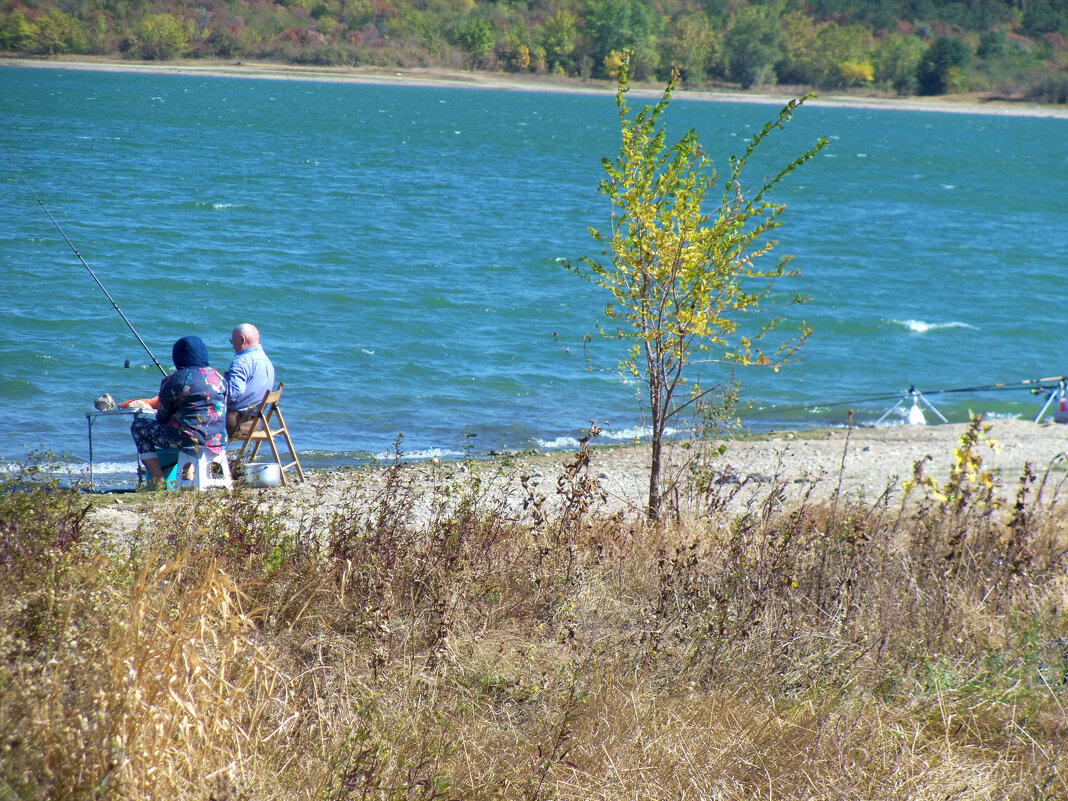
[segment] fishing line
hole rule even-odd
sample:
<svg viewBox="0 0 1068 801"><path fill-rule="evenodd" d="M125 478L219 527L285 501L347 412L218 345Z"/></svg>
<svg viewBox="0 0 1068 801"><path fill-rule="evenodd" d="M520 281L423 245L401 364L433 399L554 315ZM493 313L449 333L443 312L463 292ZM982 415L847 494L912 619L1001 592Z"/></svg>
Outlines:
<svg viewBox="0 0 1068 801"><path fill-rule="evenodd" d="M90 266L82 256L50 211L41 200L8 152L4 150L5 155L16 173L55 226L81 263L89 273L119 315L126 324L164 376L169 374L156 358L140 335L109 293Z"/></svg>
<svg viewBox="0 0 1068 801"><path fill-rule="evenodd" d="M901 397L901 393L871 396L849 400L829 402L822 402L818 401L809 403L780 406L770 405L749 410L747 414L767 414L794 411L814 411L843 406L851 406L880 401L894 400Z"/></svg>

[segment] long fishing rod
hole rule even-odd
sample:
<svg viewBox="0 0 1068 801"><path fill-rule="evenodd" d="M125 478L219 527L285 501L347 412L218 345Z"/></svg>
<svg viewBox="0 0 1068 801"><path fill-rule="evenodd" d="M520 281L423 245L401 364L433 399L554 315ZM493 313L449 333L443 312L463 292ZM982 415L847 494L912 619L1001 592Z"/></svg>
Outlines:
<svg viewBox="0 0 1068 801"><path fill-rule="evenodd" d="M42 201L9 154L4 150L5 155L19 177L34 197L37 202L47 215L77 257L134 335L164 376L168 375L167 371L156 358L140 335L104 286L90 266L82 256L50 211Z"/></svg>
<svg viewBox="0 0 1068 801"><path fill-rule="evenodd" d="M1052 376L1050 377L967 387L928 390L918 394L925 395L935 395L967 392L1013 390L1028 388L1030 392L1037 394L1054 389L1056 385L1068 381L1068 376ZM826 402L818 402L781 406L770 406L750 410L750 414L777 413L792 411L801 411L856 405L899 398L910 394L915 390L911 389L903 393L867 396L848 400Z"/></svg>
<svg viewBox="0 0 1068 801"><path fill-rule="evenodd" d="M989 385L951 389L935 390L926 394L1003 390L1017 389L1021 387L1034 385L1032 392L1037 393L1049 389L1048 384L1057 384L1068 381L1068 376L1053 376L1044 378L1023 380L1016 382L1001 383Z"/></svg>

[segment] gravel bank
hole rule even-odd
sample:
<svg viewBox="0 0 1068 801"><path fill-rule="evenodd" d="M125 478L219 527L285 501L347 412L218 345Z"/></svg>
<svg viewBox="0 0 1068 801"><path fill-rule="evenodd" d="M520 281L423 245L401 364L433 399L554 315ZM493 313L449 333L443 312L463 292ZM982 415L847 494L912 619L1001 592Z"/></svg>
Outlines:
<svg viewBox="0 0 1068 801"><path fill-rule="evenodd" d="M816 481L815 497L828 497L841 482L843 493L873 499L888 490L893 498L900 497L902 481L910 477L916 462L927 459L924 471L942 481L947 476L959 439L969 426L961 424L774 433L758 438L739 438L728 443L727 452L712 463L713 474L726 493L736 491L733 502L738 508L753 499L760 499L775 484L785 484L787 501L805 491ZM418 462L405 465L401 472L415 488L414 510L420 519L430 515L433 487L471 487L475 476L486 499L518 512L527 497L543 495L551 508L557 499L557 484L572 453L509 454L476 460L468 465L456 462ZM985 468L993 471L1001 482L1002 494L1009 497L1026 462L1041 475L1052 463L1057 479L1063 478L1068 451L1068 426L1013 420L993 420L987 436L997 447L979 446ZM303 509L326 515L345 504L360 505L380 492L387 472L383 465L308 472L307 483L258 491L281 509ZM606 493L608 510L632 514L643 508L647 489L649 456L647 446L593 447L589 471ZM137 526L145 504L127 495L101 504L94 514L113 531L133 531ZM692 452L676 449L672 455L674 469L681 475L685 469L683 459Z"/></svg>

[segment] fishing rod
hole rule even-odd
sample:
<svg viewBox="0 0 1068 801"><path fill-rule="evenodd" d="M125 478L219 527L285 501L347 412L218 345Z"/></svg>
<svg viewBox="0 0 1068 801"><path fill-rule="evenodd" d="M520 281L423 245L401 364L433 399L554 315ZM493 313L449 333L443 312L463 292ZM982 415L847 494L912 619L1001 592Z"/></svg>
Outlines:
<svg viewBox="0 0 1068 801"><path fill-rule="evenodd" d="M979 391L1009 390L1027 386L1033 387L1029 390L1036 394L1048 390L1048 384L1059 384L1068 380L1068 376L1054 376L1044 378L1023 380L1021 381L962 388L935 390L926 394L934 394Z"/></svg>
<svg viewBox="0 0 1068 801"><path fill-rule="evenodd" d="M5 155L16 173L34 197L37 202L47 215L77 257L134 335L164 376L168 375L167 371L156 358L140 335L82 256L50 211L41 200L10 155L4 150Z"/></svg>
<svg viewBox="0 0 1068 801"><path fill-rule="evenodd" d="M892 394L874 395L847 400L827 402L817 402L780 406L769 406L750 410L750 414L793 412L864 404L878 401L891 400L914 395L934 395L969 392L1015 390L1025 388L1033 394L1039 394L1056 389L1059 385L1068 382L1068 376L1054 376L1050 377L967 387L928 390L921 393L911 387L906 391Z"/></svg>

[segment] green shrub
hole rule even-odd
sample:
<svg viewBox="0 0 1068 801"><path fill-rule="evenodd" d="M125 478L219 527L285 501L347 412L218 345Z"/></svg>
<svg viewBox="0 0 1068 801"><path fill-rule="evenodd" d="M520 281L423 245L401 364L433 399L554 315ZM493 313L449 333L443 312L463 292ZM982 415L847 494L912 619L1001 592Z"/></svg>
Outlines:
<svg viewBox="0 0 1068 801"><path fill-rule="evenodd" d="M1055 104L1063 104L1068 103L1068 72L1062 72L1047 75L1041 78L1031 85L1027 92L1028 98L1040 103Z"/></svg>
<svg viewBox="0 0 1068 801"><path fill-rule="evenodd" d="M93 504L82 492L78 480L68 475L59 459L50 453L33 452L20 464L7 465L8 469L0 474L0 589L10 581L16 581L28 571L33 572L49 569L96 530L86 521Z"/></svg>

